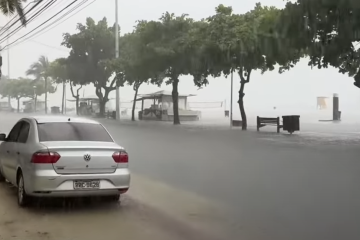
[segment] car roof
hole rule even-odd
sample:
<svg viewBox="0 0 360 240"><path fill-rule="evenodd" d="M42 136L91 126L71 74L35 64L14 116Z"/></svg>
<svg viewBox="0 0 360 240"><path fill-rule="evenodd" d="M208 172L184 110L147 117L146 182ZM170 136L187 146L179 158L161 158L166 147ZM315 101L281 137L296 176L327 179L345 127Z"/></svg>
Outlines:
<svg viewBox="0 0 360 240"><path fill-rule="evenodd" d="M67 122L90 123L93 124L100 124L100 123L94 120L90 119L77 117L71 116L55 116L51 115L49 116L36 116L28 117L29 119L33 119L38 123L42 123Z"/></svg>

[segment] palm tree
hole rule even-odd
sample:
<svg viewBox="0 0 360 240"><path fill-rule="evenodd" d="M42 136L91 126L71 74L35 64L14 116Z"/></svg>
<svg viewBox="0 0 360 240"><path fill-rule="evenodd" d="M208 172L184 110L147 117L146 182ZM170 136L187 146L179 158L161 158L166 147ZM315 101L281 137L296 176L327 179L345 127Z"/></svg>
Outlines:
<svg viewBox="0 0 360 240"><path fill-rule="evenodd" d="M27 2L27 0L0 0L0 11L5 15L12 15L16 12L18 14L22 24L24 27L26 24L26 18L23 10L23 3Z"/></svg>
<svg viewBox="0 0 360 240"><path fill-rule="evenodd" d="M40 56L37 62L34 62L26 72L26 75L30 75L35 77L35 79L39 80L42 78L44 79L45 85L44 83L45 95L45 113L47 113L47 96L49 88L48 87L48 78L50 75L50 63L47 57L42 55L43 56Z"/></svg>
<svg viewBox="0 0 360 240"><path fill-rule="evenodd" d="M52 79L55 84L62 84L63 86L62 99L62 114L66 113L65 112L65 98L66 84L68 81L68 75L66 63L66 59L64 58L59 58L50 63L49 75Z"/></svg>

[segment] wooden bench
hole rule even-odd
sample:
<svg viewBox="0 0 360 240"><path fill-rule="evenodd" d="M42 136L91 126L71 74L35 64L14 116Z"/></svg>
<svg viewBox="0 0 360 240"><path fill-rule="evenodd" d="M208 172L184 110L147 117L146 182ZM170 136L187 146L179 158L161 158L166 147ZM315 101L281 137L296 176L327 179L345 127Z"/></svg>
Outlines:
<svg viewBox="0 0 360 240"><path fill-rule="evenodd" d="M283 127L280 123L280 119L279 117L275 118L265 118L257 116L257 130L258 132L260 128L268 125L271 126L276 126L277 128L277 133L279 133L281 128Z"/></svg>

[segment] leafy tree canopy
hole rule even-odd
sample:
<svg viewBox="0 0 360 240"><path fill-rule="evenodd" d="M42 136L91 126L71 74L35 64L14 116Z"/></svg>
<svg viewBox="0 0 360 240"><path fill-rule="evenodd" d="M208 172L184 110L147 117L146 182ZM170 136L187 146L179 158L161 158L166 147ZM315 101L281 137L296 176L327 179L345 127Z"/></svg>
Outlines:
<svg viewBox="0 0 360 240"><path fill-rule="evenodd" d="M67 59L63 58L59 58L54 61L50 63L49 71L49 75L56 84L59 84L68 81L69 79L67 67Z"/></svg>
<svg viewBox="0 0 360 240"><path fill-rule="evenodd" d="M156 63L159 68L158 69L165 75L167 84L172 84L172 92L174 116L174 124L179 124L178 97L178 85L180 76L189 74L191 71L191 50L188 46L189 36L193 26L194 20L190 18L185 14L179 16L167 12L162 15L159 21L140 22L138 26L137 31L145 46L157 55Z"/></svg>
<svg viewBox="0 0 360 240"><path fill-rule="evenodd" d="M131 85L134 83L140 84L149 81L154 84L160 85L164 77L162 65L158 62L158 55L156 51L147 45L146 39L142 38L144 36L138 33L138 29L142 29L150 25L145 21L140 21L133 32L129 34L126 34L120 38L120 57L117 62L119 67L115 72L123 74L124 79L127 83Z"/></svg>
<svg viewBox="0 0 360 240"><path fill-rule="evenodd" d="M27 0L0 0L0 10L3 14L8 15L12 15L15 13L19 15L20 19L21 22L23 26L26 26L26 19L23 6L23 3L27 2ZM38 2L41 2L43 0L38 0Z"/></svg>
<svg viewBox="0 0 360 240"><path fill-rule="evenodd" d="M93 83L96 89L96 94L99 98L100 102L100 112L103 116L105 109L105 104L109 99L109 93L115 89L118 82L118 75L112 76L114 72L112 67L114 63L115 53L114 49L115 43L115 36L114 34L115 26L109 28L106 18L104 18L97 23L91 18L87 18L85 25L79 23L77 26L77 33L73 34L66 33L64 36L63 45L70 49L70 54L67 60L68 68L68 73L71 80L75 80L77 84L84 85L91 83Z"/></svg>
<svg viewBox="0 0 360 240"><path fill-rule="evenodd" d="M34 91L37 96L42 96L45 92L44 84L44 80L34 80L26 78L19 78L17 79L6 79L1 81L0 94L4 97L10 97L16 99L18 99L26 97L33 98L34 96ZM56 90L53 86L50 90L48 91L52 93Z"/></svg>
<svg viewBox="0 0 360 240"><path fill-rule="evenodd" d="M204 23L198 23L198 29L194 35L194 39L203 39L202 44L202 62L206 62L206 67L202 66L199 72L201 76L197 78L203 79L210 75L217 77L223 74L227 76L233 71L237 72L240 78L239 100L238 101L242 119L242 128L246 130L247 124L245 110L244 108L245 84L250 82L251 73L256 70L261 70L261 72L274 70L276 65L280 65L280 72L289 69L297 63L302 55L301 51L291 47L291 44L284 38L280 38L275 27L278 21L280 10L273 7L264 7L257 3L254 9L244 14L234 14L231 7L227 7L223 5L219 5L216 9L215 15L208 17Z"/></svg>
<svg viewBox="0 0 360 240"><path fill-rule="evenodd" d="M279 26L283 36L291 40L294 47L300 49L304 49L310 58L309 65L324 68L331 66L338 68L341 73L349 73L350 76L354 76L358 71L360 61L359 54L355 43L360 41L360 2L355 0L297 0L295 3L288 2L284 10L281 15L281 22L286 23Z"/></svg>

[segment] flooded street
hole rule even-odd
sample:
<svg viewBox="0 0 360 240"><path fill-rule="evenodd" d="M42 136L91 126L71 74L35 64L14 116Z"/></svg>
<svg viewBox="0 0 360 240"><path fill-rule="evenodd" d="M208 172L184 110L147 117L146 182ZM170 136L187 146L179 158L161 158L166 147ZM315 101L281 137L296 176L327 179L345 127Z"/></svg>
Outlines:
<svg viewBox="0 0 360 240"><path fill-rule="evenodd" d="M136 240L153 238L163 240L231 240L235 239L258 240L275 239L279 240L358 239L360 232L356 224L360 219L360 193L358 185L360 181L359 138L353 134L310 133L280 134L265 129L258 133L251 130L246 132L226 129L208 129L186 126L175 126L146 123L117 122L109 120L100 120L118 143L125 147L129 153L132 178L130 190L125 195L120 204L100 202L84 203L70 200L64 201L46 200L27 209L19 209L17 205L15 191L6 184L0 184L0 239L102 239L105 235L108 240L116 239L120 236ZM22 115L5 115L1 120L0 130L6 132Z"/></svg>
<svg viewBox="0 0 360 240"><path fill-rule="evenodd" d="M221 239L212 234L220 222L215 225L216 216L207 203L193 197L184 196L176 201L169 201L180 196L163 186L154 187L149 181L143 187L141 183L144 179L134 179L134 190L124 196L120 203L111 203L102 201L98 199L65 199L45 199L37 200L27 209L19 208L16 201L16 189L5 182L0 185L0 193L1 197L0 204L0 240L14 239L18 240L22 239L35 240L85 239L92 240L105 238L110 240L117 239L121 236L127 239L139 240L152 238L162 240L172 239L177 240L194 239ZM145 187L154 192L150 193L146 190L140 188Z"/></svg>

